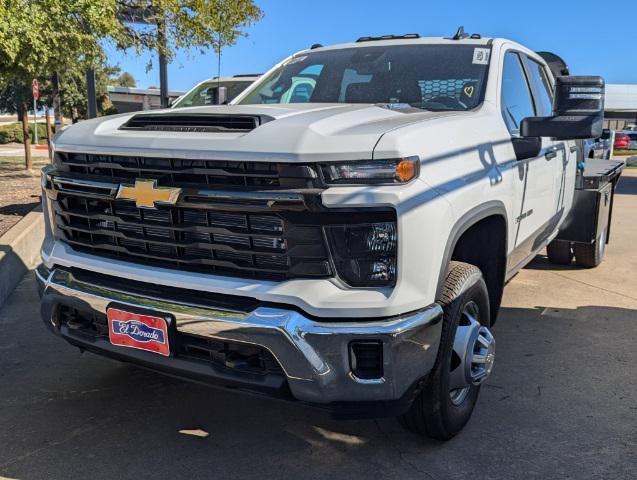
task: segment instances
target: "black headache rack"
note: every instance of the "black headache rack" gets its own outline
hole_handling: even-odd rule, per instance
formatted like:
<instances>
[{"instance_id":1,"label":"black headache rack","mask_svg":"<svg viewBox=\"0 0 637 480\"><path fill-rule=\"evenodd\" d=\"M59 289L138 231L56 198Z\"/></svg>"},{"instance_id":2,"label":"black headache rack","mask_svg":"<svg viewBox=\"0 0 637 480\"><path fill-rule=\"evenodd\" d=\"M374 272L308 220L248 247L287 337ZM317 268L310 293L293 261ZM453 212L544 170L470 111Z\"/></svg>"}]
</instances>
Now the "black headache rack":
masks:
<instances>
[{"instance_id":1,"label":"black headache rack","mask_svg":"<svg viewBox=\"0 0 637 480\"><path fill-rule=\"evenodd\" d=\"M615 189L625 165L624 161L588 159L583 170L578 171L576 182L576 188L573 206L556 239L570 242L591 244L598 238L604 229L608 227L606 241L609 242L612 219L612 213Z\"/></svg>"}]
</instances>

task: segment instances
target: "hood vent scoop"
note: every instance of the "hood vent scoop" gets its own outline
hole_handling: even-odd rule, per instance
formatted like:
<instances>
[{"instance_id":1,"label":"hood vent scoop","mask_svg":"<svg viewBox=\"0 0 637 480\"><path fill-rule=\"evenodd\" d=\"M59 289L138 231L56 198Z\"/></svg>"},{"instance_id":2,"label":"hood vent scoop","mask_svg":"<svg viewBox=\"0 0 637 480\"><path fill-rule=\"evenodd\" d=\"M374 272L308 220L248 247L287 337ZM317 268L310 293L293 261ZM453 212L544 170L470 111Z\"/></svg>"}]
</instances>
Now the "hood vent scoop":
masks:
<instances>
[{"instance_id":1,"label":"hood vent scoop","mask_svg":"<svg viewBox=\"0 0 637 480\"><path fill-rule=\"evenodd\" d=\"M123 130L190 132L248 132L273 119L271 117L255 115L233 115L177 113L173 114L139 114L132 117L119 128Z\"/></svg>"}]
</instances>

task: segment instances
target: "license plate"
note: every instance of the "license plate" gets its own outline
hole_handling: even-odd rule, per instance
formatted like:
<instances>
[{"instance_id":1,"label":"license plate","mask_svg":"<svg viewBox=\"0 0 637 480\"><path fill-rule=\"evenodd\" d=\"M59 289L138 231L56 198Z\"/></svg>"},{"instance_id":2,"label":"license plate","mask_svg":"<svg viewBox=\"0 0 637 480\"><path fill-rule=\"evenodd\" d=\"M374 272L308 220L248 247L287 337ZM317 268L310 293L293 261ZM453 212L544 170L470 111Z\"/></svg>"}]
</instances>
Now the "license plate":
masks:
<instances>
[{"instance_id":1,"label":"license plate","mask_svg":"<svg viewBox=\"0 0 637 480\"><path fill-rule=\"evenodd\" d=\"M109 331L110 344L143 350L166 356L170 354L168 339L167 323L164 318L156 316L143 315L125 311L110 307L107 311L107 315Z\"/></svg>"}]
</instances>

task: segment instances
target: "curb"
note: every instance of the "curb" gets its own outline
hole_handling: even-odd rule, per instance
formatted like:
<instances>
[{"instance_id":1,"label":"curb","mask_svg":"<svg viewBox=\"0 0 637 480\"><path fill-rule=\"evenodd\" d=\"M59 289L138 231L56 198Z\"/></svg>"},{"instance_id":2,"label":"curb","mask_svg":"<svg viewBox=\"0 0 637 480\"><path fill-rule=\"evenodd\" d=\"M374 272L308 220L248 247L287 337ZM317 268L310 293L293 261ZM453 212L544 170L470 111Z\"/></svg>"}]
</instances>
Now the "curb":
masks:
<instances>
[{"instance_id":1,"label":"curb","mask_svg":"<svg viewBox=\"0 0 637 480\"><path fill-rule=\"evenodd\" d=\"M40 250L44 236L44 220L41 207L36 207L8 231L0 237L0 307L29 270L35 267L40 257Z\"/></svg>"}]
</instances>

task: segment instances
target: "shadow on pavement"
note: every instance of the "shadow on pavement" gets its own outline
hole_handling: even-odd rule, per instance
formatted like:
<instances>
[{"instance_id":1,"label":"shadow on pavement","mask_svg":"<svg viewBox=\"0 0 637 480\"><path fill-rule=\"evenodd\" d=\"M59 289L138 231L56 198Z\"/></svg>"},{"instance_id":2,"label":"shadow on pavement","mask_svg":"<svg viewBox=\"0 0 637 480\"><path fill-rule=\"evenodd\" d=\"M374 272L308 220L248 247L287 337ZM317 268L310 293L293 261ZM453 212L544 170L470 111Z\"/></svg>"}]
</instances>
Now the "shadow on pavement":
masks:
<instances>
[{"instance_id":1,"label":"shadow on pavement","mask_svg":"<svg viewBox=\"0 0 637 480\"><path fill-rule=\"evenodd\" d=\"M524 267L524 269L533 270L563 271L577 270L581 270L586 269L578 265L573 261L570 265L557 265L550 262L545 254L538 254L531 262Z\"/></svg>"},{"instance_id":2,"label":"shadow on pavement","mask_svg":"<svg viewBox=\"0 0 637 480\"><path fill-rule=\"evenodd\" d=\"M335 421L319 411L295 404L270 401L175 380L77 351L48 332L39 320L34 281L30 278L19 286L11 301L0 313L0 475L13 479L126 478L390 478L561 478L591 478L595 472L606 478L635 478L637 470L634 447L637 411L633 400L637 382L632 372L637 360L636 337L637 311L606 307L503 309L494 331L499 345L495 372L484 387L473 419L459 437L445 444L420 438L403 431L395 420ZM202 428L211 434L206 440L178 434L183 428Z\"/></svg>"},{"instance_id":3,"label":"shadow on pavement","mask_svg":"<svg viewBox=\"0 0 637 480\"><path fill-rule=\"evenodd\" d=\"M616 188L616 193L626 195L637 195L637 176L623 174L620 178Z\"/></svg>"},{"instance_id":4,"label":"shadow on pavement","mask_svg":"<svg viewBox=\"0 0 637 480\"><path fill-rule=\"evenodd\" d=\"M41 201L36 201L29 203L22 203L6 205L0 207L0 215L17 215L24 216L39 205ZM36 196L38 198L40 197Z\"/></svg>"}]
</instances>

